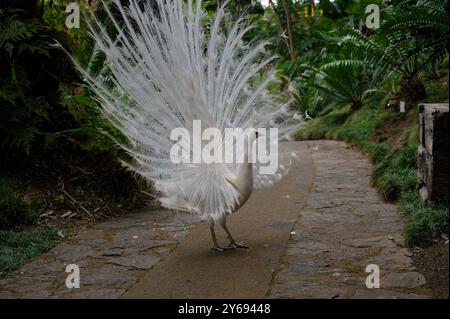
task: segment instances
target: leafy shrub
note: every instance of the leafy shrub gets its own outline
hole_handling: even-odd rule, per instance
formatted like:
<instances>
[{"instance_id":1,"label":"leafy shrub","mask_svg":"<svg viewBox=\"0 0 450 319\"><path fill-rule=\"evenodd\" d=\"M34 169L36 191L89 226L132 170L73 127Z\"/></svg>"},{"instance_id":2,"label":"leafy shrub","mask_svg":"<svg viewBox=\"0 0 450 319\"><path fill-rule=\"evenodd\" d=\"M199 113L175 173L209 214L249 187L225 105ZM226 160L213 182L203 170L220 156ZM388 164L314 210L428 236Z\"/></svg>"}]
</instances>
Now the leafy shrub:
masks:
<instances>
[{"instance_id":1,"label":"leafy shrub","mask_svg":"<svg viewBox=\"0 0 450 319\"><path fill-rule=\"evenodd\" d=\"M0 132L2 139L0 146L8 146L28 153L34 140L39 132L38 126L40 121L48 116L48 104L43 100L37 98L37 94L33 93L33 86L42 70L40 66L43 60L49 56L48 47L48 40L45 35L44 27L39 23L38 19L32 18L26 11L16 8L0 8L0 71L2 75L0 81L0 103L2 107L2 115L0 119Z\"/></svg>"},{"instance_id":2,"label":"leafy shrub","mask_svg":"<svg viewBox=\"0 0 450 319\"><path fill-rule=\"evenodd\" d=\"M353 111L354 110L361 108L367 100L368 97L378 92L377 86L380 83L378 77L379 72L365 66L363 61L357 60L339 60L322 65L317 71L313 85L321 92L333 98L335 103L340 106L350 104Z\"/></svg>"}]
</instances>

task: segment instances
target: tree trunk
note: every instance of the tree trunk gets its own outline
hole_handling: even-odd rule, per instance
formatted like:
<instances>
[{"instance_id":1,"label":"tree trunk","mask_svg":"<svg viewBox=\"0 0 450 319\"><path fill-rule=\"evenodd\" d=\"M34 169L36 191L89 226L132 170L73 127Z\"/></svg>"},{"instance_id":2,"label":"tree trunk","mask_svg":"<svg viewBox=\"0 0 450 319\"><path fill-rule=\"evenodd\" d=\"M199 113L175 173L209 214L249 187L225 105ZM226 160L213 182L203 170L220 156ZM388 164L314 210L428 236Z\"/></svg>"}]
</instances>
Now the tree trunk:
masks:
<instances>
[{"instance_id":1,"label":"tree trunk","mask_svg":"<svg viewBox=\"0 0 450 319\"><path fill-rule=\"evenodd\" d=\"M426 97L425 87L421 79L417 76L413 76L412 78L402 78L401 82L400 91L401 100L404 100L407 108L411 108L417 102Z\"/></svg>"},{"instance_id":2,"label":"tree trunk","mask_svg":"<svg viewBox=\"0 0 450 319\"><path fill-rule=\"evenodd\" d=\"M297 57L295 49L293 40L292 25L292 16L287 5L286 0L281 0L285 12L287 23L287 33L289 45L288 47L290 56L293 63L296 64Z\"/></svg>"},{"instance_id":3,"label":"tree trunk","mask_svg":"<svg viewBox=\"0 0 450 319\"><path fill-rule=\"evenodd\" d=\"M286 0L281 0L283 5L284 10L286 15L287 23L287 33L288 41L286 41L286 45L288 48L290 58L295 67L296 72L298 76L302 76L302 75L297 65L297 56L296 51L294 45L292 30L292 16L289 11L287 5ZM272 0L269 0L269 3L278 19L279 25L281 30L285 30L284 29L282 25L282 20L278 13L274 4Z\"/></svg>"}]
</instances>

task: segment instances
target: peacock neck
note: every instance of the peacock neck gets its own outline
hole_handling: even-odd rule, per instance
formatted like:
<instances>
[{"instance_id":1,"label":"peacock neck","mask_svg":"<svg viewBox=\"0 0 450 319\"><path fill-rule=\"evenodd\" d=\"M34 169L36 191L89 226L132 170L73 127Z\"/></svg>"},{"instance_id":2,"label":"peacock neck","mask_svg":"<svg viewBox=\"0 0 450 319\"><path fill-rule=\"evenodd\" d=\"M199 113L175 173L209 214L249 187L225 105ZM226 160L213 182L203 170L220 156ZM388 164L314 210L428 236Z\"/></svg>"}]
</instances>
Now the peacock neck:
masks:
<instances>
[{"instance_id":1,"label":"peacock neck","mask_svg":"<svg viewBox=\"0 0 450 319\"><path fill-rule=\"evenodd\" d=\"M249 164L251 167L252 161L252 147L255 140L253 137L249 137L249 138L245 140L244 145L244 152L239 163L244 164Z\"/></svg>"},{"instance_id":2,"label":"peacock neck","mask_svg":"<svg viewBox=\"0 0 450 319\"><path fill-rule=\"evenodd\" d=\"M249 139L245 144L244 151L238 166L238 176L245 176L248 178L253 178L252 161L252 155L251 148L247 146L249 145L246 143L250 143L251 146L253 142L253 139Z\"/></svg>"},{"instance_id":3,"label":"peacock neck","mask_svg":"<svg viewBox=\"0 0 450 319\"><path fill-rule=\"evenodd\" d=\"M243 205L247 200L252 192L253 188L253 170L251 158L252 154L249 152L248 147L246 147L240 161L238 165L237 173L235 177L234 184L239 192L239 205Z\"/></svg>"}]
</instances>

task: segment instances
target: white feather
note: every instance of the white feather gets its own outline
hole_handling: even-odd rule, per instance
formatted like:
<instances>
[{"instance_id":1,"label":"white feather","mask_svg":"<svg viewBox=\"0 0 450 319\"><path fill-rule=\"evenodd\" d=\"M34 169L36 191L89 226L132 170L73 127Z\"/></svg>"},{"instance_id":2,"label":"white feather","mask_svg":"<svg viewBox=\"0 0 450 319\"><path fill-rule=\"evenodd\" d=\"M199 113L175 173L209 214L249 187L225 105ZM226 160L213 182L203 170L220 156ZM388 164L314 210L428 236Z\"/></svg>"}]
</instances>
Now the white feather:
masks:
<instances>
[{"instance_id":1,"label":"white feather","mask_svg":"<svg viewBox=\"0 0 450 319\"><path fill-rule=\"evenodd\" d=\"M104 53L106 60L103 70L100 74L92 75L88 68L78 67L93 90L106 118L126 137L126 142L115 141L134 158L128 165L136 172L153 181L160 192L162 205L171 209L184 210L216 219L233 212L247 200L253 189L253 178L259 182L258 172L253 173L252 166L224 164L174 164L170 159L170 150L174 142L169 139L170 133L174 128L184 127L192 133L194 120L201 120L203 127L218 127L223 134L225 128L278 127L280 136L284 135L299 121L288 108L292 101L280 102L268 93L267 86L276 79L270 64L276 57L268 55L265 49L267 42L251 44L244 43L243 37L253 27L246 24L243 17L231 24L225 11L225 5L219 8L213 21L209 25L205 24L206 16L201 6L201 1L156 0L156 10L148 3L142 11L136 2L131 0L126 8L116 0L114 4L120 14L120 20L106 10L116 30L116 37L111 37L104 26L95 18L88 24L97 49ZM237 150L239 156L245 156L245 150ZM191 150L185 156L191 159L193 155ZM278 171L274 178L279 179L282 174Z\"/></svg>"}]
</instances>

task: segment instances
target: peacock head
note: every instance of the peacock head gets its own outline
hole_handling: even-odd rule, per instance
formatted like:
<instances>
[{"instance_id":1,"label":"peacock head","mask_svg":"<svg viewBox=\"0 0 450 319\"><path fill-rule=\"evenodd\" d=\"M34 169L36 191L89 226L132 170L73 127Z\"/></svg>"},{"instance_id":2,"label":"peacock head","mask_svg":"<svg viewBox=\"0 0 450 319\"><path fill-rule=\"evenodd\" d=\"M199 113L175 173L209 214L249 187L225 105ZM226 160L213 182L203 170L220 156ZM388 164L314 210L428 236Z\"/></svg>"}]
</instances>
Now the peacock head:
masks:
<instances>
[{"instance_id":1,"label":"peacock head","mask_svg":"<svg viewBox=\"0 0 450 319\"><path fill-rule=\"evenodd\" d=\"M252 128L249 135L249 140L250 144L251 144L257 140L259 138L265 136L265 134L260 130Z\"/></svg>"}]
</instances>

